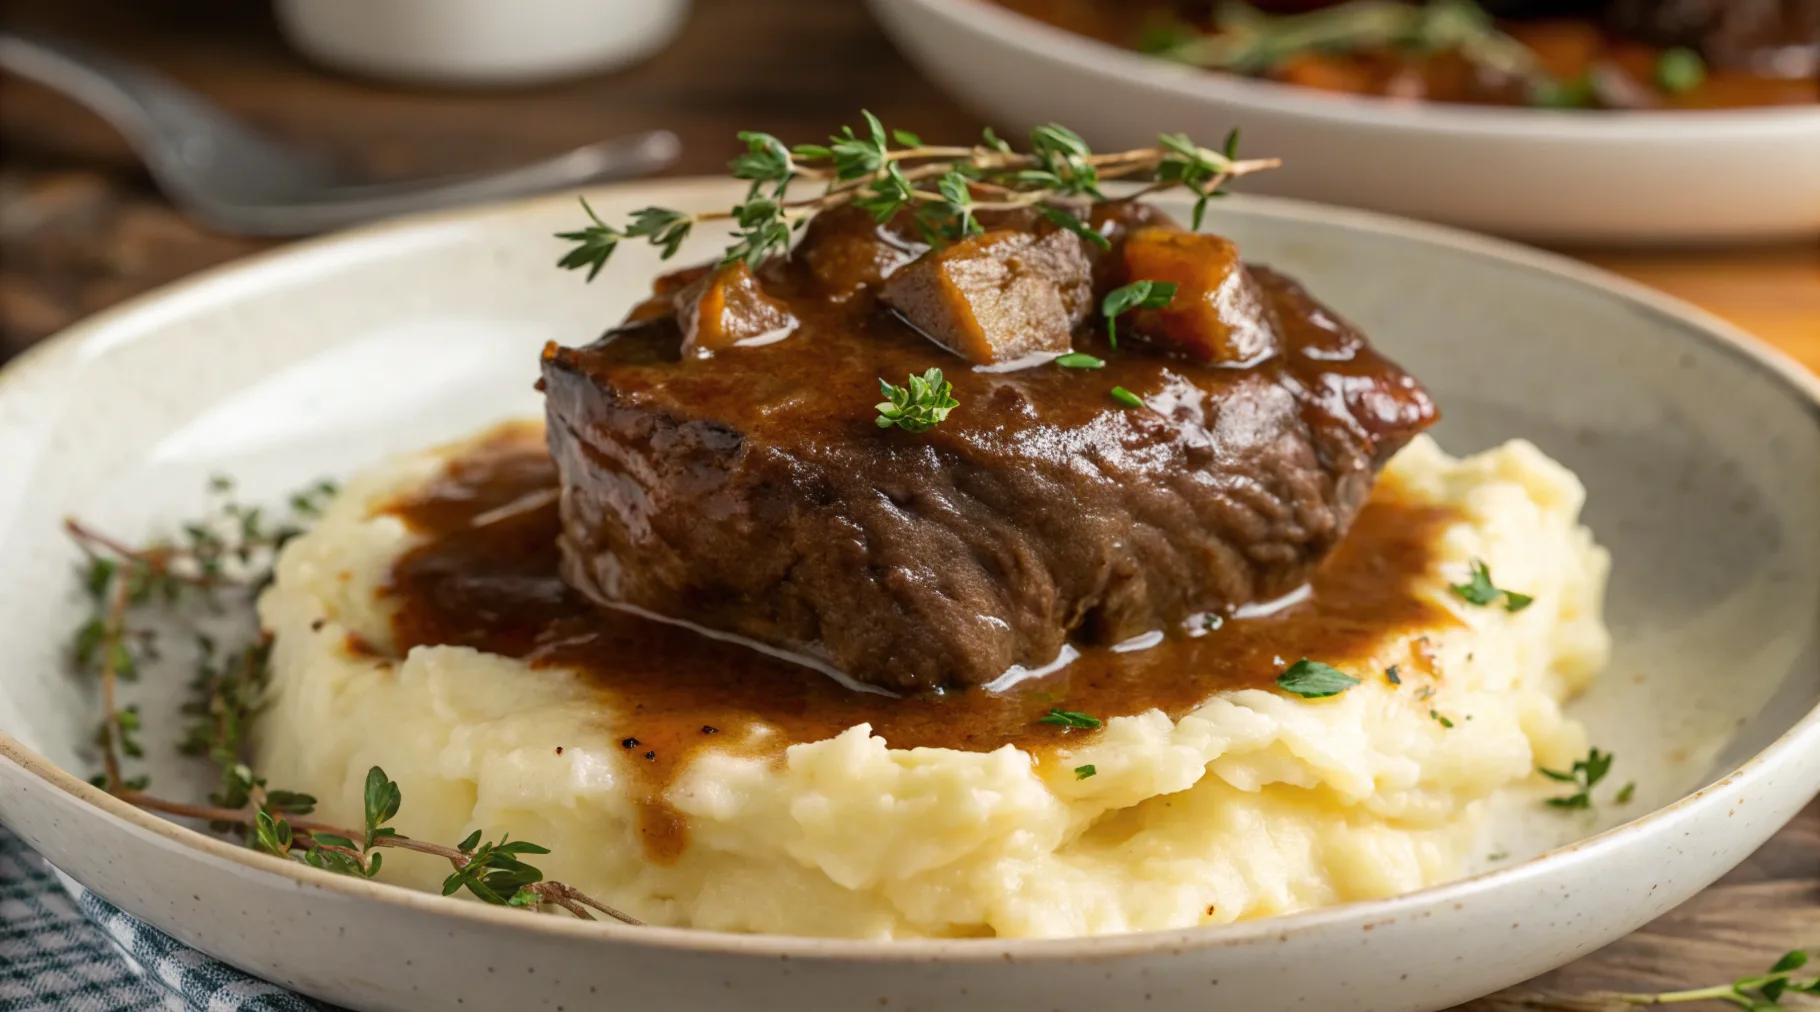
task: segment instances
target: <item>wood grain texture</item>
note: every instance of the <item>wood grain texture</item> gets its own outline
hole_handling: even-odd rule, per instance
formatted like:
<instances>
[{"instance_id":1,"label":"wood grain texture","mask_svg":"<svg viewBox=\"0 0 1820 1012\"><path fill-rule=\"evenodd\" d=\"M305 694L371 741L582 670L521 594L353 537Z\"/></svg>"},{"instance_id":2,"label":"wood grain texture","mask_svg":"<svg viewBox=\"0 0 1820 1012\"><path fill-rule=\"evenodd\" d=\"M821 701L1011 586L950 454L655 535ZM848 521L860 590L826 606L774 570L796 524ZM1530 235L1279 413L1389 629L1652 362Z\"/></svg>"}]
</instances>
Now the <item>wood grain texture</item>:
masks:
<instances>
[{"instance_id":1,"label":"wood grain texture","mask_svg":"<svg viewBox=\"0 0 1820 1012\"><path fill-rule=\"evenodd\" d=\"M1819 241L1805 244L1736 251L1719 254L1581 251L1582 258L1695 304L1726 319L1796 359L1811 370L1820 373L1820 245Z\"/></svg>"},{"instance_id":2,"label":"wood grain texture","mask_svg":"<svg viewBox=\"0 0 1820 1012\"><path fill-rule=\"evenodd\" d=\"M370 84L317 72L283 47L265 4L223 0L0 0L0 21L52 28L156 67L257 124L386 175L475 170L507 165L614 134L662 126L679 132L687 151L675 174L718 173L733 150L736 129L765 129L790 139L820 137L868 107L894 124L930 137L972 136L981 123L916 75L893 51L855 0L700 0L684 35L660 56L631 70L524 91L434 92ZM273 244L211 233L184 219L159 198L126 146L103 124L58 97L15 81L0 82L0 361L90 313L186 274ZM1556 992L1677 989L1708 985L1761 969L1790 946L1820 947L1820 804L1815 804L1745 864L1696 899L1621 942L1525 986ZM1706 307L1820 372L1820 242L1727 253L1582 253L1593 262Z\"/></svg>"}]
</instances>

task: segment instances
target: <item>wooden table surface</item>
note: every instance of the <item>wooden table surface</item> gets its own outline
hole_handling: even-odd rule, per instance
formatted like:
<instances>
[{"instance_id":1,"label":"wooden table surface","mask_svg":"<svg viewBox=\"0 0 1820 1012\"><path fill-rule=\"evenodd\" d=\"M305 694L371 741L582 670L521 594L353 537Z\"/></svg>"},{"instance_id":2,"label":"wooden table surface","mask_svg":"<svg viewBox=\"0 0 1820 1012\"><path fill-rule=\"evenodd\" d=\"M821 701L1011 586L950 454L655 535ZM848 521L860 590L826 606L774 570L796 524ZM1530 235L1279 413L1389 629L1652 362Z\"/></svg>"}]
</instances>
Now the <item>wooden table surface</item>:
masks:
<instances>
[{"instance_id":1,"label":"wooden table surface","mask_svg":"<svg viewBox=\"0 0 1820 1012\"><path fill-rule=\"evenodd\" d=\"M666 126L682 135L686 150L678 174L719 173L740 129L761 129L792 140L819 138L868 107L891 123L930 137L973 136L978 118L933 89L897 56L855 0L699 0L685 35L656 59L624 72L524 91L455 94L373 85L315 71L284 48L265 5L231 0L0 0L0 23L50 27L156 67L270 130L388 174L476 170L502 166L626 131ZM89 313L188 273L273 244L209 233L174 212L156 194L130 152L106 126L53 95L8 79L0 91L0 361ZM1820 806L1817 802L1745 865L1691 902L1643 930L1534 983L1551 991L1661 990L1710 985L1764 967L1788 947L1820 948ZM1722 253L1581 251L1587 259L1706 307L1820 372L1820 242Z\"/></svg>"}]
</instances>

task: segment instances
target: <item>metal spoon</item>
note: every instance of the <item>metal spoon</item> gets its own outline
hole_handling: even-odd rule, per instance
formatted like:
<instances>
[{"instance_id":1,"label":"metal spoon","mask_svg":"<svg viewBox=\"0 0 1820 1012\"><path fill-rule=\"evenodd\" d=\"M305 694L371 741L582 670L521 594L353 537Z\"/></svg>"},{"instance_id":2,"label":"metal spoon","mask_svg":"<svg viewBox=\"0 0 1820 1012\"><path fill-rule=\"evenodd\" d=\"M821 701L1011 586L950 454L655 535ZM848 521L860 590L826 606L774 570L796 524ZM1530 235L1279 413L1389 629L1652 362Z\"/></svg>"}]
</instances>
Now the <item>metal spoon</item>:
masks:
<instances>
[{"instance_id":1,"label":"metal spoon","mask_svg":"<svg viewBox=\"0 0 1820 1012\"><path fill-rule=\"evenodd\" d=\"M258 235L300 235L416 211L496 199L656 171L675 161L681 142L669 131L647 132L585 146L547 160L491 174L375 183L339 167L321 156L294 149L251 128L165 77L65 41L16 30L0 31L0 67L66 95L105 118L130 141L167 197L197 218L221 231Z\"/></svg>"}]
</instances>

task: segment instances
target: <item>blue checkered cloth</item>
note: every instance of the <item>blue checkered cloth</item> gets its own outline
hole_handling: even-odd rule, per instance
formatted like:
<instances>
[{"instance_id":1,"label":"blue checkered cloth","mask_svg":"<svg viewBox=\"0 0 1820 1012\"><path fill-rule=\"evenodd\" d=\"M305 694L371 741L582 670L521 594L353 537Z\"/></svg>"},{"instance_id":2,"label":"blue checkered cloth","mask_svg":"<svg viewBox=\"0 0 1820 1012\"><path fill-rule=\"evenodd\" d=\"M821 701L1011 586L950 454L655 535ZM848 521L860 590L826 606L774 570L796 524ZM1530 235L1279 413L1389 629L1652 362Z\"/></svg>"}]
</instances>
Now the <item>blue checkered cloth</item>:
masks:
<instances>
[{"instance_id":1,"label":"blue checkered cloth","mask_svg":"<svg viewBox=\"0 0 1820 1012\"><path fill-rule=\"evenodd\" d=\"M333 1012L327 1007L239 971L182 944L116 908L52 868L18 839L0 826L0 1012Z\"/></svg>"}]
</instances>

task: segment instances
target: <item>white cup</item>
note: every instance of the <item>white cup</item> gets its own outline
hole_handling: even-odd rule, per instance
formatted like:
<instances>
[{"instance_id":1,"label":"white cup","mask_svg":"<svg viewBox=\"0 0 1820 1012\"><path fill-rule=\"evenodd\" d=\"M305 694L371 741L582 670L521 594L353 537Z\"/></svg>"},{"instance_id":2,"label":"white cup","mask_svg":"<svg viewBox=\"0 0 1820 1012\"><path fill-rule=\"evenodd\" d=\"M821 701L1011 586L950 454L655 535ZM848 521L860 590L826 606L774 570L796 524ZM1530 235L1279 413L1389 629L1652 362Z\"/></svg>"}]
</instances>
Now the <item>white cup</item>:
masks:
<instances>
[{"instance_id":1,"label":"white cup","mask_svg":"<svg viewBox=\"0 0 1820 1012\"><path fill-rule=\"evenodd\" d=\"M672 40L684 21L689 0L276 0L278 19L293 47L324 65L357 74L438 85L506 85L534 83L626 66L654 52Z\"/></svg>"}]
</instances>

